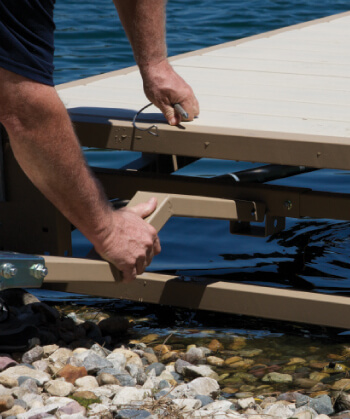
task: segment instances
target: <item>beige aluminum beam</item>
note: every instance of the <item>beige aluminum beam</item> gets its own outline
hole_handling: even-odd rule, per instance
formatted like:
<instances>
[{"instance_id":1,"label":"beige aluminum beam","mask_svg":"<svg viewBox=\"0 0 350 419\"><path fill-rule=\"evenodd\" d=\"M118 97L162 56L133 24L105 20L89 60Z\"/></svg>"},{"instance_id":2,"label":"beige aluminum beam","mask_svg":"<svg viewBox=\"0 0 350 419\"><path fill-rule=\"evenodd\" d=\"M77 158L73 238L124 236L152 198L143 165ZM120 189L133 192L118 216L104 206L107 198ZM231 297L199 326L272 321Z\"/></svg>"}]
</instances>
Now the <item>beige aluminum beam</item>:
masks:
<instances>
[{"instance_id":1,"label":"beige aluminum beam","mask_svg":"<svg viewBox=\"0 0 350 419\"><path fill-rule=\"evenodd\" d=\"M178 216L198 218L221 219L235 221L233 220L263 221L265 216L265 206L259 203L244 201L238 201L223 199L195 196L147 192L143 192L139 191L129 203L128 206L134 206L140 203L146 202L152 197L156 197L158 205L156 209L146 220L159 231L172 216Z\"/></svg>"},{"instance_id":2,"label":"beige aluminum beam","mask_svg":"<svg viewBox=\"0 0 350 419\"><path fill-rule=\"evenodd\" d=\"M115 271L107 262L92 260L45 256L45 262L49 272L43 283L43 288L68 292L85 294L111 298L121 298L139 302L161 304L196 309L207 310L266 318L343 328L350 328L350 299L346 297L267 287L204 279L197 281L185 280L176 276L147 273L140 275L133 283L122 283L115 275Z\"/></svg>"}]
</instances>

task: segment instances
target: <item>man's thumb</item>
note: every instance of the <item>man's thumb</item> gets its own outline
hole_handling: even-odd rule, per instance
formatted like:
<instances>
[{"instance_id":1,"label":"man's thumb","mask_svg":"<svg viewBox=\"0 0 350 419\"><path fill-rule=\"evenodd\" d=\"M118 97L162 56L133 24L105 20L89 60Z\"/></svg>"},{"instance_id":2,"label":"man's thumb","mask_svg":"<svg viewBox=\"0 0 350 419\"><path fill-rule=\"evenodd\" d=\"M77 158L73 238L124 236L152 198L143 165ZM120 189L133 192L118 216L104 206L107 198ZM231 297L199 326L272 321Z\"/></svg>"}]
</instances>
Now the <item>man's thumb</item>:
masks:
<instances>
[{"instance_id":1,"label":"man's thumb","mask_svg":"<svg viewBox=\"0 0 350 419\"><path fill-rule=\"evenodd\" d=\"M138 205L129 208L130 210L138 215L142 218L146 218L147 217L151 214L153 213L157 206L157 199L153 197L151 199L146 202L138 204Z\"/></svg>"}]
</instances>

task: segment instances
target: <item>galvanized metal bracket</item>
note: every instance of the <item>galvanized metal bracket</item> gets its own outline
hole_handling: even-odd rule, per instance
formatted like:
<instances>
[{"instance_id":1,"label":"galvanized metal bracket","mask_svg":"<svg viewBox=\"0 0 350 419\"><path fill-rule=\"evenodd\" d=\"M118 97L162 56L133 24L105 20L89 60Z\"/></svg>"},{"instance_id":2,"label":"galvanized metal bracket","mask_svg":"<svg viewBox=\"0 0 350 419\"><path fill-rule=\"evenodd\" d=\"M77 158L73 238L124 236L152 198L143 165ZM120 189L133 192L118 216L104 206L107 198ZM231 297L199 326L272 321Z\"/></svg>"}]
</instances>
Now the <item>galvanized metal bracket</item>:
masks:
<instances>
[{"instance_id":1,"label":"galvanized metal bracket","mask_svg":"<svg viewBox=\"0 0 350 419\"><path fill-rule=\"evenodd\" d=\"M263 221L265 216L265 205L261 203L250 201L225 199L188 195L184 195L148 192L138 191L128 204L129 207L148 201L152 197L156 197L158 202L157 208L146 220L159 231L172 216L231 220L256 221Z\"/></svg>"},{"instance_id":2,"label":"galvanized metal bracket","mask_svg":"<svg viewBox=\"0 0 350 419\"><path fill-rule=\"evenodd\" d=\"M48 271L45 265L45 261L43 257L12 252L0 252L0 291L10 288L39 288L42 286L43 280L48 273Z\"/></svg>"}]
</instances>

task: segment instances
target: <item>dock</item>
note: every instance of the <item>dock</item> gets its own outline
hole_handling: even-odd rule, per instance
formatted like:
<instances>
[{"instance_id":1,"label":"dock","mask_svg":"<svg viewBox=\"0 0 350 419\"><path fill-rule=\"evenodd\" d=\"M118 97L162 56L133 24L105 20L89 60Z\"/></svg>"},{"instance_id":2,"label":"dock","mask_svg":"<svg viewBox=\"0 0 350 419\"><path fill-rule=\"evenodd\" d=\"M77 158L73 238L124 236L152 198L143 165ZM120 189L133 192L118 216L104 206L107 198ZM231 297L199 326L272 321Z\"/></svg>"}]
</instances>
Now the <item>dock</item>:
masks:
<instances>
[{"instance_id":1,"label":"dock","mask_svg":"<svg viewBox=\"0 0 350 419\"><path fill-rule=\"evenodd\" d=\"M350 220L350 194L314 191L306 188L275 186L257 182L230 182L225 179L208 179L171 175L176 169L196 159L207 158L256 162L272 165L317 169L326 168L350 170L350 12L348 12L170 58L174 68L193 88L200 103L201 110L199 118L177 127L169 126L159 110L153 106L136 115L147 103L137 66L60 85L57 90L70 115L81 144L86 147L142 152L136 170L93 168L110 199L128 200L129 206L157 195L159 206L149 221L159 230L171 216L229 219L232 233L251 234L250 224L255 221L261 224L258 235L270 235L283 229L286 217L299 218L305 217ZM130 284L121 283L118 272L105 261L71 258L71 225L44 198L34 191L14 161L11 151L7 145L4 149L6 194L0 206L4 234L0 239L0 246L6 250L43 255L48 274L43 277L42 286L49 289L216 311L345 328L350 328L350 301L348 297L241 284L228 281L206 280L201 281L147 272ZM24 206L34 219L20 220ZM157 161L156 170L152 170L152 161Z\"/></svg>"}]
</instances>

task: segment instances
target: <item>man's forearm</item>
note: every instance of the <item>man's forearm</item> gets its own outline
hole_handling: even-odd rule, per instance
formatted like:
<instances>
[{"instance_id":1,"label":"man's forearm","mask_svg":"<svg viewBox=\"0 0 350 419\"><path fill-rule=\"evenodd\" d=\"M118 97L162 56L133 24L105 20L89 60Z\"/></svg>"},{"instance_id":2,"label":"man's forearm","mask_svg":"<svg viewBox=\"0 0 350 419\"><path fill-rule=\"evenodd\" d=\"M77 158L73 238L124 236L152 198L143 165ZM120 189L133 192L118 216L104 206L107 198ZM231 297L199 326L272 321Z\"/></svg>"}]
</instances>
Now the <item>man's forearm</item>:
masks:
<instances>
[{"instance_id":1,"label":"man's forearm","mask_svg":"<svg viewBox=\"0 0 350 419\"><path fill-rule=\"evenodd\" d=\"M119 16L133 49L135 59L140 68L141 72L146 71L149 65L155 65L165 59L167 55L165 37L165 9L166 1L162 0L113 0L118 12Z\"/></svg>"}]
</instances>

